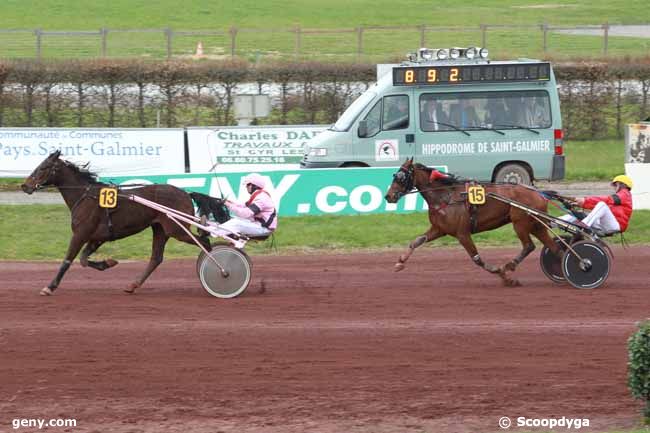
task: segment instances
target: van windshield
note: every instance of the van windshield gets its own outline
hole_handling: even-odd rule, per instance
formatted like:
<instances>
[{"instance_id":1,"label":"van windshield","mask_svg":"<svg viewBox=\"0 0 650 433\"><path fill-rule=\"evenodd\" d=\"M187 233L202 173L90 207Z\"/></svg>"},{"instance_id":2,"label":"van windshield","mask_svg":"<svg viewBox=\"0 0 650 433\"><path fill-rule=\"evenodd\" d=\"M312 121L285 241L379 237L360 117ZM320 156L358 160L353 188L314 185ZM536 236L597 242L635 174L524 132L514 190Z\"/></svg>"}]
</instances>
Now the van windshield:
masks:
<instances>
[{"instance_id":1,"label":"van windshield","mask_svg":"<svg viewBox=\"0 0 650 433\"><path fill-rule=\"evenodd\" d=\"M345 111L337 121L330 129L334 131L338 131L340 132L348 130L354 121L368 104L376 97L376 93L372 91L366 91L357 98Z\"/></svg>"}]
</instances>

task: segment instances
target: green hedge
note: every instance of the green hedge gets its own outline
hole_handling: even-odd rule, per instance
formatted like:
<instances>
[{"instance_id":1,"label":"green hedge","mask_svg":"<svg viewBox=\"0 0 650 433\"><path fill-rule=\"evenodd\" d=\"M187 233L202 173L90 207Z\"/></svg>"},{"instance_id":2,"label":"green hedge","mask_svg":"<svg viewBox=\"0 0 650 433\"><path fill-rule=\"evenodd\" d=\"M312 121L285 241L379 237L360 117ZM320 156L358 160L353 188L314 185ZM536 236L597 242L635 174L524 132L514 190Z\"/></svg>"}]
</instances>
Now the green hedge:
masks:
<instances>
[{"instance_id":1,"label":"green hedge","mask_svg":"<svg viewBox=\"0 0 650 433\"><path fill-rule=\"evenodd\" d=\"M650 424L650 320L646 320L645 322L640 324L638 330L629 338L628 343L629 358L628 365L628 385L634 398L641 400L644 404L644 422L646 425Z\"/></svg>"},{"instance_id":2,"label":"green hedge","mask_svg":"<svg viewBox=\"0 0 650 433\"><path fill-rule=\"evenodd\" d=\"M220 61L180 61L148 62L136 60L112 60L99 59L84 61L41 62L35 61L0 61L0 126L17 127L151 127L159 124L167 127L235 124L231 113L234 94L242 83L257 83L259 89L267 93L269 84L276 86L279 97L274 101L272 115L258 122L274 124L302 124L332 123L355 97L375 80L376 65L370 64L300 62L257 65L238 60ZM648 92L650 88L650 58L640 58L555 64L555 71L559 82L565 134L568 139L622 138L624 125L646 118L650 113L648 106Z\"/></svg>"}]
</instances>

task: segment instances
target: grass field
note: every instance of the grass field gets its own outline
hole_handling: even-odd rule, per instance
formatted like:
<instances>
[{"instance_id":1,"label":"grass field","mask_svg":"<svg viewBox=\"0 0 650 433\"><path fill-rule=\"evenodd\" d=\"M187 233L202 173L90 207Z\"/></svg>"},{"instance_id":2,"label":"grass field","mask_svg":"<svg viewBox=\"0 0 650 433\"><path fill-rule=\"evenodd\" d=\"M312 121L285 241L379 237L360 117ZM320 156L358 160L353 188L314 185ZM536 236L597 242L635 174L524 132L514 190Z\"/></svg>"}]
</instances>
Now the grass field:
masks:
<instances>
[{"instance_id":1,"label":"grass field","mask_svg":"<svg viewBox=\"0 0 650 433\"><path fill-rule=\"evenodd\" d=\"M452 27L448 30L425 33L425 44L432 46L466 46L481 44L480 24L530 26L526 28L493 28L488 30L487 44L495 58L542 55L542 33L538 25L545 23L555 26L600 25L607 22L614 24L645 24L647 20L640 12L647 4L640 0L605 0L546 3L535 1L505 1L429 2L418 0L401 1L397 12L394 2L385 0L334 1L324 2L316 0L214 2L190 0L179 7L177 2L166 0L155 2L116 0L111 2L70 0L60 2L4 0L0 20L0 29L87 30L162 29L216 31L224 33L208 35L174 35L172 50L175 56L193 55L198 40L202 40L206 55L216 57L229 55L231 40L228 32L231 27L247 29L273 29L277 31L265 33L239 32L236 38L236 54L247 58L293 56L297 44L295 34L284 30L300 27L304 29L353 29L360 26L423 26ZM367 61L384 60L417 48L420 38L419 30L381 29L365 29L363 37L363 59ZM165 57L167 45L163 30L153 33L139 33L109 32L107 39L107 56L132 56ZM336 58L342 60L356 60L357 33L351 32L335 34L303 34L300 40L302 58ZM101 55L101 37L97 35L78 37L58 35L43 37L41 48L44 57L91 57ZM547 39L548 55L556 57L597 56L602 53L602 36L579 36L550 32ZM0 57L30 57L34 55L35 41L33 32L19 33L0 33ZM609 55L646 55L650 49L650 39L609 37Z\"/></svg>"},{"instance_id":2,"label":"grass field","mask_svg":"<svg viewBox=\"0 0 650 433\"><path fill-rule=\"evenodd\" d=\"M281 218L280 226L275 235L275 249L270 241L250 244L247 248L252 254L332 253L402 248L428 228L428 221L425 213L372 215L291 217ZM68 209L62 205L25 205L21 206L2 206L0 222L0 260L61 260L66 250L70 235L70 217ZM139 234L101 247L98 257L112 256L118 259L147 259L151 250L151 230ZM650 244L650 211L636 211L625 235L626 240L631 243ZM479 234L474 237L479 246L517 246L518 242L511 225L496 230ZM175 241L169 241L166 251L166 257L192 257L198 255L198 248ZM430 246L459 246L455 239L447 237L433 242ZM617 242L618 238L612 238L611 243Z\"/></svg>"},{"instance_id":3,"label":"grass field","mask_svg":"<svg viewBox=\"0 0 650 433\"><path fill-rule=\"evenodd\" d=\"M568 141L565 146L566 164L566 181L611 180L614 176L624 173L625 151L625 145L624 140L600 140L598 141Z\"/></svg>"},{"instance_id":4,"label":"grass field","mask_svg":"<svg viewBox=\"0 0 650 433\"><path fill-rule=\"evenodd\" d=\"M644 0L577 0L569 2L546 2L526 0L469 0L461 3L453 1L432 2L420 0L404 0L396 7L396 2L388 0L331 0L327 2L320 0L242 0L235 2L220 2L201 0L185 0L182 5L172 0L160 0L154 3L142 0L67 0L54 2L49 0L3 0L0 28L41 28L49 30L94 30L102 27L127 28L161 28L169 26L181 29L213 29L233 26L258 28L303 26L313 28L336 28L363 25L405 25L420 24L454 26L477 25L482 23L503 24L539 24L545 22L564 25L614 23L647 23L647 16L638 13L648 5Z\"/></svg>"},{"instance_id":5,"label":"grass field","mask_svg":"<svg viewBox=\"0 0 650 433\"><path fill-rule=\"evenodd\" d=\"M393 26L418 24L456 26L477 26L482 23L532 25L547 22L556 25L600 24L604 22L629 24L643 22L639 12L646 4L638 0L603 0L548 4L530 1L471 1L463 3L408 1L400 4L399 13L395 13L394 3L385 0L345 2L338 0L327 2L308 0L282 2L246 0L230 3L189 0L179 9L176 2L162 0L154 5L150 2L118 0L111 2L69 0L64 2L5 0L0 18L0 29L17 29L42 28L48 30L93 30L103 27L127 29L132 28L223 29L232 26L256 28L286 28L299 25L304 28L337 28L374 25ZM308 249L368 249L400 247L425 229L426 218L423 214L348 217L314 217L284 218L276 237L280 251ZM60 259L69 238L69 215L63 206L4 206L2 210L0 228L5 235L0 240L0 259ZM565 150L567 157L567 181L584 180L606 180L623 171L623 141L567 142ZM104 247L103 253L138 258L146 257L150 237L147 233ZM416 39L405 38L397 31L383 31L364 46L365 52L373 52L388 44L398 48L413 49ZM513 48L524 51L539 44L539 39L521 38L504 29L490 35L490 43L497 45L514 37L520 42ZM509 227L477 237L483 245L514 245L514 237ZM568 36L552 35L549 43L581 49L590 44L598 46L601 38L580 36L578 43ZM628 237L631 242L650 242L650 230L639 216L647 213L637 213ZM195 255L195 249L172 241L167 251L170 256ZM0 190L16 190L23 179L0 179ZM432 36L443 45L454 41L454 31ZM266 244L251 247L254 252L263 252L269 248ZM281 46L292 47L293 39L278 42ZM377 226L388 227L379 233L366 229ZM324 42L335 52L338 41ZM456 243L451 241L437 241L436 245ZM308 49L311 43L307 37L304 47ZM30 227L29 236L25 236L25 227ZM265 38L270 41L277 36L270 35ZM313 49L326 49L315 45Z\"/></svg>"}]
</instances>

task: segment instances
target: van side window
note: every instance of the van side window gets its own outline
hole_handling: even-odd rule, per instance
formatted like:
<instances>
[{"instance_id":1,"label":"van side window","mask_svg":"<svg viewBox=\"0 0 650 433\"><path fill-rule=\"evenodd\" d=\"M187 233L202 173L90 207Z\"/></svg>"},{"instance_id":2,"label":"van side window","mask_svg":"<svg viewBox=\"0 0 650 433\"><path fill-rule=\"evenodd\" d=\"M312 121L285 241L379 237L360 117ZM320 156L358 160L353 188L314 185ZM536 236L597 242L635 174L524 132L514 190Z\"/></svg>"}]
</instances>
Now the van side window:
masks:
<instances>
[{"instance_id":1,"label":"van side window","mask_svg":"<svg viewBox=\"0 0 650 433\"><path fill-rule=\"evenodd\" d=\"M460 93L424 94L420 97L420 126L422 131L445 131L457 129L467 130L488 128L503 129L536 128L551 128L551 114L550 99L548 93L542 90L531 91L473 92Z\"/></svg>"},{"instance_id":2,"label":"van side window","mask_svg":"<svg viewBox=\"0 0 650 433\"><path fill-rule=\"evenodd\" d=\"M464 129L470 129L482 126L483 122L477 113L477 107L480 107L479 100L472 98L460 97L450 108L452 123L459 128Z\"/></svg>"},{"instance_id":3,"label":"van side window","mask_svg":"<svg viewBox=\"0 0 650 433\"><path fill-rule=\"evenodd\" d=\"M423 94L420 98L420 122L422 131L428 132L431 131L441 131L452 130L449 126L449 114L444 104L437 99L435 94Z\"/></svg>"},{"instance_id":4,"label":"van side window","mask_svg":"<svg viewBox=\"0 0 650 433\"><path fill-rule=\"evenodd\" d=\"M523 91L519 92L503 92L502 97L505 108L505 119L494 119L494 127L513 127L536 128L551 128L551 122L550 100L547 92L543 91Z\"/></svg>"},{"instance_id":5,"label":"van side window","mask_svg":"<svg viewBox=\"0 0 650 433\"><path fill-rule=\"evenodd\" d=\"M383 97L384 103L383 117L382 130L394 130L407 128L409 125L409 99L407 95L394 95L390 96Z\"/></svg>"}]
</instances>

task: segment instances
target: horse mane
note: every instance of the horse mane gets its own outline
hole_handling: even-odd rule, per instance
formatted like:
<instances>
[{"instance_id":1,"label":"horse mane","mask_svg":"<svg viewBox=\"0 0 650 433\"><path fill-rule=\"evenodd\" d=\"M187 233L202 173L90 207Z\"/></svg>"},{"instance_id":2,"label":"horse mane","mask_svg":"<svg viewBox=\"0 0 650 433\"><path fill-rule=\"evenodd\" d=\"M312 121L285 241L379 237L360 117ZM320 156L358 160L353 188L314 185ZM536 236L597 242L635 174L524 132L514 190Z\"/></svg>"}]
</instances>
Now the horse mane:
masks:
<instances>
[{"instance_id":1,"label":"horse mane","mask_svg":"<svg viewBox=\"0 0 650 433\"><path fill-rule=\"evenodd\" d=\"M444 173L450 176L450 177L446 179L442 179L438 180L440 182L446 185L454 185L464 183L464 180L452 173ZM433 170L433 168L427 166L420 163L414 163L413 165L415 169L426 171L430 175Z\"/></svg>"},{"instance_id":2,"label":"horse mane","mask_svg":"<svg viewBox=\"0 0 650 433\"><path fill-rule=\"evenodd\" d=\"M414 163L413 165L415 169L417 169L427 171L430 173L432 170L432 168L420 163Z\"/></svg>"},{"instance_id":3,"label":"horse mane","mask_svg":"<svg viewBox=\"0 0 650 433\"><path fill-rule=\"evenodd\" d=\"M88 169L89 162L81 166L77 166L77 165L71 162L66 160L62 160L66 167L70 169L81 178L86 181L92 184L100 183L97 178L98 178L97 173L93 172Z\"/></svg>"}]
</instances>

